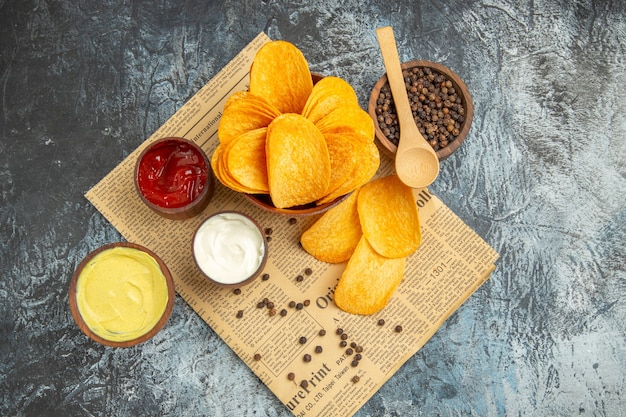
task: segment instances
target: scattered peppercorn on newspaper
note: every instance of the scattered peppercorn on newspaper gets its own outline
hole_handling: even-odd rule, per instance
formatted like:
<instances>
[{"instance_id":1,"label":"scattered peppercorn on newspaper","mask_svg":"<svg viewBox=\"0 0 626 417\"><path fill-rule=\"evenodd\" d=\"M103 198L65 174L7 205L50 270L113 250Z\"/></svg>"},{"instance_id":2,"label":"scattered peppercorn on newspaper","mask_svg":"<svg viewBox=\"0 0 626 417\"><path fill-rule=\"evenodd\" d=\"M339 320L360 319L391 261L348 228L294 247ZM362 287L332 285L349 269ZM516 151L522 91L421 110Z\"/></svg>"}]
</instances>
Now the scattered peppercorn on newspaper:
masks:
<instances>
[{"instance_id":1,"label":"scattered peppercorn on newspaper","mask_svg":"<svg viewBox=\"0 0 626 417\"><path fill-rule=\"evenodd\" d=\"M332 264L317 260L306 252L299 243L302 234L318 217L293 217L266 212L252 204L242 195L219 184L208 208L198 216L184 221L171 221L158 216L142 203L134 188L133 175L136 158L148 144L162 137L182 137L195 141L210 156L218 145L217 129L226 99L235 92L247 90L250 66L258 49L271 40L261 32L221 71L200 90L150 137L90 190L85 196L128 241L148 247L163 259L174 277L177 292L263 382L295 416L351 416L413 355L425 344L451 314L487 280L494 269L498 254L434 195L426 189L414 191L422 232L420 248L407 258L403 278L385 308L372 315L348 314L333 303L334 289L346 263ZM224 210L238 210L251 216L261 225L269 239L269 258L262 275L252 283L237 289L216 286L204 278L193 262L191 250L192 233L210 214ZM376 178L393 172L393 161L383 157Z\"/></svg>"}]
</instances>

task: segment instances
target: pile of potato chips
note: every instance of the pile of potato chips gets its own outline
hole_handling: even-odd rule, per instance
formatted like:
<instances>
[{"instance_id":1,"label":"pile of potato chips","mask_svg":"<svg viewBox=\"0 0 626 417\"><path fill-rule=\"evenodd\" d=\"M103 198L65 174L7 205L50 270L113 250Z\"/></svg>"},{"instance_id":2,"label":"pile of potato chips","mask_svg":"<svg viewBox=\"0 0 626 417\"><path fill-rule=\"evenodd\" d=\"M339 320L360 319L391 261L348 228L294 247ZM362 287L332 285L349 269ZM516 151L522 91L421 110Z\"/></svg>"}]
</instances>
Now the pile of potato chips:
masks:
<instances>
[{"instance_id":1,"label":"pile of potato chips","mask_svg":"<svg viewBox=\"0 0 626 417\"><path fill-rule=\"evenodd\" d=\"M262 46L255 57L250 72L249 91L235 93L227 100L218 129L219 144L211 158L213 171L222 184L238 192L253 194L268 194L276 208L288 208L313 203L317 205L328 203L353 191L369 181L378 169L380 161L379 153L374 141L374 124L368 113L361 109L354 89L343 79L336 77L325 77L314 85L307 61L301 51L287 41L273 41Z\"/></svg>"},{"instance_id":2,"label":"pile of potato chips","mask_svg":"<svg viewBox=\"0 0 626 417\"><path fill-rule=\"evenodd\" d=\"M382 309L387 303L404 276L406 258L418 248L421 242L421 233L417 206L414 199L412 189L402 183L395 174L385 177L376 179L362 186L339 204L328 211L301 235L301 243L304 249L315 258L325 262L334 263L348 262L335 290L334 301L338 307L349 313L367 315L375 313Z\"/></svg>"}]
</instances>

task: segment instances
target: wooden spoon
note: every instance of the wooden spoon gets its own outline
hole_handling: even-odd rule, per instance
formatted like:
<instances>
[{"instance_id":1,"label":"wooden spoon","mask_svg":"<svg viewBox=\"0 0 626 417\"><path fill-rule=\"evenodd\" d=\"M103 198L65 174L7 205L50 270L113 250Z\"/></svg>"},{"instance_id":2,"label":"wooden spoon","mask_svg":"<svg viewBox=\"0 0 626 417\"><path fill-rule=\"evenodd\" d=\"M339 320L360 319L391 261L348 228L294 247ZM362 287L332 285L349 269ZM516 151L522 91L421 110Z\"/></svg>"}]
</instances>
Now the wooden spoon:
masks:
<instances>
[{"instance_id":1,"label":"wooden spoon","mask_svg":"<svg viewBox=\"0 0 626 417\"><path fill-rule=\"evenodd\" d=\"M424 188L431 184L437 177L439 172L439 160L434 150L421 134L416 126L410 106L392 27L388 26L377 29L376 33L381 51L395 105L400 127L400 138L395 157L395 166L396 172L401 181L412 188Z\"/></svg>"}]
</instances>

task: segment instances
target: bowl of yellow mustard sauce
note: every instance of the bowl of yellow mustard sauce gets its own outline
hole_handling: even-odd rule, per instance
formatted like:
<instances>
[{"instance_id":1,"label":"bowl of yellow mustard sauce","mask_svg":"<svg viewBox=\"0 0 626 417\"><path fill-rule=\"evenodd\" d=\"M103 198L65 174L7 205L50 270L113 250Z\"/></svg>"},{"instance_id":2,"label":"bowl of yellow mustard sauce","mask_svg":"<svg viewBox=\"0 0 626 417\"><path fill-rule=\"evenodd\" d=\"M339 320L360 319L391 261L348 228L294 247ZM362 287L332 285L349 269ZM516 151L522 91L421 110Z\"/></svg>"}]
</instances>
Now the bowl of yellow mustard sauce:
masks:
<instances>
[{"instance_id":1,"label":"bowl of yellow mustard sauce","mask_svg":"<svg viewBox=\"0 0 626 417\"><path fill-rule=\"evenodd\" d=\"M140 245L124 242L105 245L88 254L75 270L70 283L69 299L71 312L79 328L91 339L105 345L115 347L128 347L144 342L152 337L163 328L171 314L175 297L174 283L170 272L165 264L155 253Z\"/></svg>"}]
</instances>

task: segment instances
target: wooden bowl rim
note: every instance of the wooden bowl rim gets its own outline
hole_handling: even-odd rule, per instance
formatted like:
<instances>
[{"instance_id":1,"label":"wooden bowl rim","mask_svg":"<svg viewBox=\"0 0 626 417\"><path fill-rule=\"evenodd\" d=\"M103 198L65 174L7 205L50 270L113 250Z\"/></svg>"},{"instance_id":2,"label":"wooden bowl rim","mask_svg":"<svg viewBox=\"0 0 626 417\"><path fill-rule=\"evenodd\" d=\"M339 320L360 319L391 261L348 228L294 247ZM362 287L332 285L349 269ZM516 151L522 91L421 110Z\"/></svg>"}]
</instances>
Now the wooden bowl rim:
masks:
<instances>
[{"instance_id":1,"label":"wooden bowl rim","mask_svg":"<svg viewBox=\"0 0 626 417\"><path fill-rule=\"evenodd\" d=\"M244 197L254 204L256 206L266 211L276 214L294 217L305 217L312 216L324 213L344 200L350 193L343 195L328 203L317 205L313 205L316 203L310 203L306 205L287 208L276 208L271 202L271 197L267 194L249 194L243 193Z\"/></svg>"},{"instance_id":2,"label":"wooden bowl rim","mask_svg":"<svg viewBox=\"0 0 626 417\"><path fill-rule=\"evenodd\" d=\"M222 287L240 287L249 284L258 278L258 277L263 271L269 257L268 253L269 249L267 238L259 222L249 215L243 212L236 210L224 210L222 211L214 212L201 222L196 228L192 236L191 245L191 251L195 266L198 270L207 280L216 285ZM225 283L217 281L204 272L198 263L194 249L196 236L200 228L210 219L218 215L226 214L231 213L239 215L251 221L257 228L263 240L264 252L263 258L256 271L250 276L242 281L235 283Z\"/></svg>"},{"instance_id":3,"label":"wooden bowl rim","mask_svg":"<svg viewBox=\"0 0 626 417\"><path fill-rule=\"evenodd\" d=\"M165 325L171 315L173 309L175 298L175 285L171 273L161 258L149 249L141 245L128 242L117 242L104 245L88 253L75 270L70 281L69 296L70 309L73 317L76 323L83 333L91 339L105 346L122 348L129 347L142 343L148 340L158 333ZM168 291L168 300L164 312L155 326L146 333L132 340L118 342L106 339L93 332L89 326L84 321L77 305L76 289L77 281L83 269L87 263L97 255L107 250L113 249L119 247L124 247L136 249L144 252L154 258L158 264L165 278L166 284Z\"/></svg>"},{"instance_id":4,"label":"wooden bowl rim","mask_svg":"<svg viewBox=\"0 0 626 417\"><path fill-rule=\"evenodd\" d=\"M203 211L208 205L213 195L215 188L215 180L211 165L207 155L199 145L188 139L180 137L165 137L156 140L144 148L136 160L134 172L134 182L136 191L143 203L153 211L166 218L174 220L183 220L191 218ZM139 168L144 157L150 150L165 142L183 142L194 148L202 157L207 167L207 184L197 198L185 206L174 208L169 208L158 206L147 199L143 194L138 182Z\"/></svg>"},{"instance_id":5,"label":"wooden bowl rim","mask_svg":"<svg viewBox=\"0 0 626 417\"><path fill-rule=\"evenodd\" d=\"M472 125L474 109L472 98L468 88L462 79L453 71L448 67L442 64L436 62L425 60L411 60L401 64L402 70L415 67L429 67L448 76L454 84L454 88L462 92L461 98L466 110L465 117L461 130L458 136L445 147L436 151L439 160L442 161L446 159L459 148L466 138ZM375 135L384 152L389 156L393 158L397 148L381 131L377 121L376 108L376 103L382 87L387 81L386 73L381 76L372 89L368 106L368 112L374 121Z\"/></svg>"}]
</instances>

